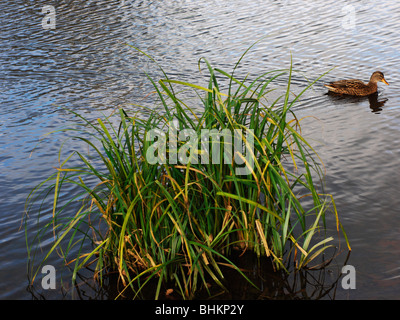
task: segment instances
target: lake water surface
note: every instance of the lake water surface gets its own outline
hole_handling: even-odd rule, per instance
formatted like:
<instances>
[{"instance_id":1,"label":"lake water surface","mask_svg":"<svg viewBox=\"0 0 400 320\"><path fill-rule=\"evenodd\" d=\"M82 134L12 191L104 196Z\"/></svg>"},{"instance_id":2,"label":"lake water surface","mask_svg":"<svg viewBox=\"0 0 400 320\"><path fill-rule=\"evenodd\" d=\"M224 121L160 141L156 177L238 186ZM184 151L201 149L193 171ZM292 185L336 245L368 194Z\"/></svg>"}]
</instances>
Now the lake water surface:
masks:
<instances>
[{"instance_id":1,"label":"lake water surface","mask_svg":"<svg viewBox=\"0 0 400 320\"><path fill-rule=\"evenodd\" d=\"M73 124L74 118L60 107L67 107L89 118L95 118L123 107L127 110L135 110L134 104L141 104L152 89L144 74L144 69L155 78L161 77L159 70L126 44L134 45L154 57L170 76L194 82L201 79L196 62L204 56L215 66L229 72L243 52L256 41L264 37L246 56L239 71L256 75L274 69L289 68L291 52L294 68L300 71L294 75L292 92L299 92L308 84L306 79L314 79L332 68L336 67L303 96L293 110L302 121L302 130L322 158L326 169L326 191L333 195L341 221L348 235L352 250L348 260L343 241L335 240L343 252L337 256L333 265L317 274L328 287L340 276L340 268L345 263L356 267L356 290L344 290L339 283L328 295L312 295L315 287L306 288L312 298L335 299L400 299L400 131L400 2L393 0L372 1L304 0L265 1L213 0L199 2L190 0L164 1L64 1L56 5L56 29L43 30L41 9L47 1L8 0L1 3L0 67L0 299L29 299L36 298L59 299L69 295L59 290L29 291L26 267L27 257L24 227L20 228L25 200L32 188L45 179L57 164L58 150L64 139L58 134L43 137L47 133ZM357 78L367 81L374 70L382 71L390 85L379 84L379 93L375 99L347 99L327 96L323 83L338 79ZM85 299L105 299L103 294L86 287L75 297ZM27 226L28 239L34 234L37 225L33 222ZM58 266L63 262L55 256L48 262Z\"/></svg>"}]
</instances>

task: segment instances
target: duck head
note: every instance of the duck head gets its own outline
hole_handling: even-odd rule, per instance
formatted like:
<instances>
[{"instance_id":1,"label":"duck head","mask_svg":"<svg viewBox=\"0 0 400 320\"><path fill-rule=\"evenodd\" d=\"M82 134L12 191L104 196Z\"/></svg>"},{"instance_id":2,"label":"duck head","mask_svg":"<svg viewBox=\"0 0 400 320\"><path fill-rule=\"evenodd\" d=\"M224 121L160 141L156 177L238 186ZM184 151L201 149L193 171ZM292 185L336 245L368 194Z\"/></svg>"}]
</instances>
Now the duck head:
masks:
<instances>
[{"instance_id":1,"label":"duck head","mask_svg":"<svg viewBox=\"0 0 400 320\"><path fill-rule=\"evenodd\" d=\"M373 73L370 79L370 82L375 83L377 83L381 81L387 85L389 85L387 81L385 80L384 75L382 72L378 71L377 71Z\"/></svg>"}]
</instances>

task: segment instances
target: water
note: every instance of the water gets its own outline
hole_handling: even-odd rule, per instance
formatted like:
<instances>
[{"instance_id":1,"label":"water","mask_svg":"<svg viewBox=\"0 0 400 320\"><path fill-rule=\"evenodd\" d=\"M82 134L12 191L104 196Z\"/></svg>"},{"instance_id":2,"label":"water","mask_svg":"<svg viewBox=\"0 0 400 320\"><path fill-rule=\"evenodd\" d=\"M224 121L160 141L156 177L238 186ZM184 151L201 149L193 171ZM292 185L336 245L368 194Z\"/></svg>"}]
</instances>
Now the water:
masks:
<instances>
[{"instance_id":1,"label":"water","mask_svg":"<svg viewBox=\"0 0 400 320\"><path fill-rule=\"evenodd\" d=\"M135 111L134 103L148 103L144 97L153 90L142 72L147 70L155 79L161 75L157 68L124 43L136 46L154 57L170 76L193 81L201 79L197 70L197 60L204 56L214 65L229 71L245 50L258 39L267 36L253 48L243 61L240 73L259 74L268 70L288 67L292 52L294 68L302 71L294 76L293 92L300 92L307 84L306 78L313 79L332 68L336 67L310 90L293 109L302 121L304 135L311 141L326 166L326 191L334 196L339 214L353 249L347 261L346 250L336 258L337 262L323 271L327 275L324 281L330 284L340 276L340 267L345 262L354 266L357 272L357 290L344 290L338 281L334 294L323 295L322 298L350 299L400 299L400 199L397 187L400 183L400 97L398 70L400 59L400 2L393 0L376 2L368 1L343 1L304 1L296 0L274 1L225 1L213 0L201 2L187 0L167 1L66 1L56 5L56 30L43 30L41 23L43 16L41 9L47 1L9 1L1 3L0 69L0 299L28 299L39 296L58 299L66 295L59 290L44 291L37 287L35 292L27 290L26 262L27 258L24 229L20 227L26 197L34 186L48 176L51 168L57 166L59 148L63 140L61 134L43 135L73 123L73 117L59 107L66 107L92 118L111 113L120 106ZM380 83L378 96L375 100L361 99L339 99L325 94L324 82L355 77L367 80L375 69L384 72L390 87ZM79 293L78 298L105 298L102 294L86 288ZM33 223L27 226L28 237L32 237L37 226ZM61 263L56 255L49 262L57 266Z\"/></svg>"}]
</instances>

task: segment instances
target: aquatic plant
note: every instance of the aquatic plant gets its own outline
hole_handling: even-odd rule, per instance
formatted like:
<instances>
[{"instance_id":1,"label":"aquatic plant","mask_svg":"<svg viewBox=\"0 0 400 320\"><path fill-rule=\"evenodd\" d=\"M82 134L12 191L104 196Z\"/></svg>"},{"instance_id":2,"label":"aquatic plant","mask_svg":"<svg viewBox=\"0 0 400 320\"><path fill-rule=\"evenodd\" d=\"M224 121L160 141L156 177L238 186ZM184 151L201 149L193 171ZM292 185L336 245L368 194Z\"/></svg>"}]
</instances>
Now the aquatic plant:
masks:
<instances>
[{"instance_id":1,"label":"aquatic plant","mask_svg":"<svg viewBox=\"0 0 400 320\"><path fill-rule=\"evenodd\" d=\"M199 59L199 68L204 65L209 74L207 86L169 79L166 73L158 83L148 77L154 87L157 106L144 113L122 110L93 122L74 112L79 125L71 129L74 137L88 146L91 152L72 151L60 164L54 173L32 191L27 200L27 212L39 200L44 208L50 199L52 203L52 217L38 233L34 242L28 244L29 259L34 261L42 235L51 227L55 241L37 268L30 264L30 274L32 282L50 254L57 251L69 266L73 266L72 281L76 280L77 273L89 264L94 265L95 276L101 283L104 273L116 271L125 287L131 289L139 298L143 288L151 282L155 286L154 298L159 298L162 288L171 287L185 299L193 298L201 287L207 291L210 280L224 288L224 276L221 267L230 267L246 278L246 274L229 259L232 250L244 251L249 250L271 259L276 269L288 270L289 256L295 263L295 267L300 269L308 265L326 249L333 238L327 235L315 242L315 235L325 232L325 213L330 212L335 215L337 232L342 230L332 197L318 190L313 180L322 173L315 159L316 153L300 134L300 122L290 108L319 78L312 82L293 98L291 91L292 66L286 70L268 71L253 80L236 78L235 71L247 50L236 64L231 74L211 66L206 59ZM271 102L267 100L271 83L286 76L286 87L282 95ZM61 190L71 184L82 191L61 202ZM197 95L195 108L182 98L189 89ZM79 160L80 166L67 166L73 157ZM70 206L80 203L78 210L71 215ZM225 90L220 89L221 80L228 84Z\"/></svg>"}]
</instances>

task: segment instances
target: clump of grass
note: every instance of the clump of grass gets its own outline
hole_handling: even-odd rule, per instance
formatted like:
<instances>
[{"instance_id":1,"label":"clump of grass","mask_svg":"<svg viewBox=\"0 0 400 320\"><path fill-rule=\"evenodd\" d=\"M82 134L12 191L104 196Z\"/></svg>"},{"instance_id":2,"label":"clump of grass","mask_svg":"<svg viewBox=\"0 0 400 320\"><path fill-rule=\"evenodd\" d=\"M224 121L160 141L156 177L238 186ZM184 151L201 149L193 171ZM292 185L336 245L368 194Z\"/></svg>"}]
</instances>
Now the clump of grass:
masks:
<instances>
[{"instance_id":1,"label":"clump of grass","mask_svg":"<svg viewBox=\"0 0 400 320\"><path fill-rule=\"evenodd\" d=\"M291 85L292 69L269 71L251 81L237 79L234 74L241 57L231 74L212 66L204 59L199 60L199 68L204 62L209 73L208 87L165 78L157 83L151 79L159 105L145 117L120 109L117 113L93 123L76 113L82 127L73 136L84 142L91 150L91 157L75 150L64 160L52 175L32 191L28 199L27 207L39 199L52 200L53 218L41 231L53 227L54 243L41 263L45 262L51 253L58 250L67 264L73 265L73 282L79 270L91 263L95 265L95 276L101 280L106 271L117 271L123 284L133 290L136 298L147 284L156 282L154 298L158 299L164 285L172 286L185 299L193 298L201 287L208 291L207 282L211 280L224 289L224 276L220 266L228 266L247 277L229 258L231 250L250 250L261 256L270 257L277 269L287 270L289 256L294 257L296 268L303 268L328 248L332 237L327 236L315 243L315 235L325 223L325 213L329 210L336 214L337 230L341 227L333 201L329 195L319 193L313 179L320 169L313 158L314 151L299 133L299 122L290 109L303 93L313 85L317 79L291 100ZM269 85L279 78L287 76L286 91L274 101L268 102ZM180 97L188 89L195 92L202 107L200 114ZM83 191L71 196L65 205L60 203L60 191L71 183ZM312 207L305 208L294 188L300 188L312 201ZM205 129L215 133L228 132L220 142L201 135ZM80 208L70 217L65 216L70 204L82 201ZM194 144L189 144L184 135L177 139L182 131L201 138ZM81 165L77 167L68 167L71 157L78 157ZM38 242L29 245L30 258L34 257ZM229 84L227 91L220 90L221 76ZM233 150L225 162L226 146ZM38 272L38 268L31 270L32 282ZM91 242L91 248L85 251L85 241ZM233 148L234 143L240 146L239 151ZM213 155L221 160L213 163ZM93 187L87 182L97 180ZM153 155L154 161L149 161L149 155Z\"/></svg>"}]
</instances>

